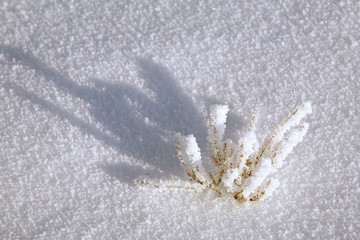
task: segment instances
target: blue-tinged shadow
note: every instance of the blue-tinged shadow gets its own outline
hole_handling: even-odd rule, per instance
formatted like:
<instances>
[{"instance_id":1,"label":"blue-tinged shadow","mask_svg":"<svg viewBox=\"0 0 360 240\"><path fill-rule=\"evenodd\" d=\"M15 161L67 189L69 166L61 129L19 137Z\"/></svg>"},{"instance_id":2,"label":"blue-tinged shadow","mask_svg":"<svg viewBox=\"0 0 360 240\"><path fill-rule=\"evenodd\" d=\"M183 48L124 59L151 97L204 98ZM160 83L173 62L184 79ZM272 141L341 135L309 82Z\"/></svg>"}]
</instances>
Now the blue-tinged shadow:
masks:
<instances>
[{"instance_id":1,"label":"blue-tinged shadow","mask_svg":"<svg viewBox=\"0 0 360 240\"><path fill-rule=\"evenodd\" d=\"M46 100L13 83L9 82L6 87L13 89L20 96L63 119L67 119L69 123L78 128L84 133L94 136L96 139L117 150L122 154L126 154L160 170L166 175L182 175L182 170L176 157L173 135L178 132L184 135L193 134L200 140L199 144L202 149L206 148L206 128L194 103L191 99L182 89L166 68L149 59L138 59L139 75L145 82L145 87L155 95L151 97L140 89L126 83L111 83L98 79L91 79L94 86L82 86L65 75L47 65L32 54L16 47L1 45L0 52L7 60L0 64L20 64L27 68L35 70L37 74L42 75L46 80L51 82L59 89L88 103L90 107L89 111L97 123L93 125L88 123L54 103ZM131 182L135 178L142 176L145 172L136 167L122 163L116 164L109 164L104 161L100 166L106 173L122 181ZM106 132L97 127L99 123ZM121 167L126 166L126 170Z\"/></svg>"}]
</instances>

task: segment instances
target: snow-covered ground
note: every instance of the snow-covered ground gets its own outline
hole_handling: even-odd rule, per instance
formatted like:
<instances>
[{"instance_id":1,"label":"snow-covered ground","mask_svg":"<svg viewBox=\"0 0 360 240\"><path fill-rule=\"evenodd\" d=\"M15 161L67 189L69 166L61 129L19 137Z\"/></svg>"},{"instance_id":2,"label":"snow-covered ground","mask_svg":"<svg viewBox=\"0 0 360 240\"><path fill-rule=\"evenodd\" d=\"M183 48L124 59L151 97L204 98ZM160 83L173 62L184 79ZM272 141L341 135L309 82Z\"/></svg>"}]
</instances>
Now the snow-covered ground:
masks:
<instances>
[{"instance_id":1,"label":"snow-covered ground","mask_svg":"<svg viewBox=\"0 0 360 240\"><path fill-rule=\"evenodd\" d=\"M150 4L143 1L36 1L6 0L0 3L0 239L313 239L360 239L360 1L266 1L154 1ZM260 103L268 108L261 130L262 140L293 108L307 100L312 101L313 113L305 119L311 125L303 142L298 145L279 171L280 187L271 199L264 202L241 204L229 197L219 197L212 191L198 192L187 190L162 190L136 185L133 180L146 178L155 181L177 181L187 185L187 179L176 156L174 134L195 134L203 155L206 155L206 126L210 105L216 103L230 105L226 137L237 138L244 129L254 107Z\"/></svg>"}]
</instances>

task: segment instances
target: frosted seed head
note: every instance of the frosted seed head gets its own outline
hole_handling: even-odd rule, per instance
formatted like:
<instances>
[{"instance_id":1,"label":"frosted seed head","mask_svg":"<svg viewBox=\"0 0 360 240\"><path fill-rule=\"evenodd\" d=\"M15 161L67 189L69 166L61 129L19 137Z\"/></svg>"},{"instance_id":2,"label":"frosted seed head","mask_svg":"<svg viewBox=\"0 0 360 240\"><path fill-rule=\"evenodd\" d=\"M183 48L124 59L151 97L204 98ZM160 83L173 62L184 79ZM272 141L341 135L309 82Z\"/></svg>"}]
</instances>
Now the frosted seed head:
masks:
<instances>
[{"instance_id":1,"label":"frosted seed head","mask_svg":"<svg viewBox=\"0 0 360 240\"><path fill-rule=\"evenodd\" d=\"M263 144L259 150L259 142L256 136L256 123L259 119L259 115L260 109L256 109L251 119L247 133L240 140L237 147L231 140L223 140L227 115L229 108L227 105L212 105L211 109L208 136L210 156L218 168L218 171L209 173L202 165L200 150L193 135L183 136L177 135L176 148L178 155L180 161L190 179L201 185L202 190L208 189L213 190L221 195L223 190L234 194L235 199L242 201L255 201L269 198L279 185L279 180L270 178L272 174L276 173L276 169L280 167L287 156L299 142L301 142L309 127L307 123L300 124L301 120L308 114L312 112L311 102L306 102L299 106L281 123L277 126L275 130ZM176 188L178 186L167 186Z\"/></svg>"},{"instance_id":2,"label":"frosted seed head","mask_svg":"<svg viewBox=\"0 0 360 240\"><path fill-rule=\"evenodd\" d=\"M192 135L188 135L186 138L186 144L187 142L186 150L186 154L190 157L189 161L193 163L197 162L201 160L201 153L196 141L196 138Z\"/></svg>"},{"instance_id":3,"label":"frosted seed head","mask_svg":"<svg viewBox=\"0 0 360 240\"><path fill-rule=\"evenodd\" d=\"M229 109L228 105L213 105L210 107L211 111L211 121L212 119L215 123L215 125L219 125L227 123L226 122L227 114L229 110Z\"/></svg>"},{"instance_id":4,"label":"frosted seed head","mask_svg":"<svg viewBox=\"0 0 360 240\"><path fill-rule=\"evenodd\" d=\"M234 180L238 178L240 174L238 168L229 168L224 175L222 180L224 185L230 193L234 191Z\"/></svg>"},{"instance_id":5,"label":"frosted seed head","mask_svg":"<svg viewBox=\"0 0 360 240\"><path fill-rule=\"evenodd\" d=\"M278 179L271 179L270 183L269 184L265 190L265 192L262 198L262 200L264 200L272 196L273 192L280 186L280 183Z\"/></svg>"},{"instance_id":6,"label":"frosted seed head","mask_svg":"<svg viewBox=\"0 0 360 240\"><path fill-rule=\"evenodd\" d=\"M243 194L245 198L248 198L250 194L254 192L264 181L270 174L276 171L276 169L272 166L271 159L269 158L263 158L258 167L254 172L253 176L249 177L246 182L245 184L245 188L243 190Z\"/></svg>"}]
</instances>

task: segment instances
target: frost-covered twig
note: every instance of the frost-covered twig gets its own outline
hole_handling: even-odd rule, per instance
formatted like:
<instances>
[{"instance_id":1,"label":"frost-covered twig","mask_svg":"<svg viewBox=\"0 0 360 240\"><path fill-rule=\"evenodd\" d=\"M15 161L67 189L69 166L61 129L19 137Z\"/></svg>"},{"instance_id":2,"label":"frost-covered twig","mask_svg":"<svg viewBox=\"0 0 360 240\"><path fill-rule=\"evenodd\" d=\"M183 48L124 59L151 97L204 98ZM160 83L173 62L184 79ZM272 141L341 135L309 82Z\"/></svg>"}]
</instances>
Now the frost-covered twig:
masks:
<instances>
[{"instance_id":1,"label":"frost-covered twig","mask_svg":"<svg viewBox=\"0 0 360 240\"><path fill-rule=\"evenodd\" d=\"M209 181L206 176L206 172L203 166L202 166L200 149L197 144L195 137L192 135L185 137L181 135L176 135L176 147L179 159L187 174L190 179L203 185L209 185Z\"/></svg>"},{"instance_id":2,"label":"frost-covered twig","mask_svg":"<svg viewBox=\"0 0 360 240\"><path fill-rule=\"evenodd\" d=\"M212 105L211 109L208 136L210 158L217 168L216 172L206 171L202 163L200 150L193 135L183 136L179 134L176 137L176 148L181 165L183 166L188 177L199 185L199 187L163 186L170 188L199 189L212 189L220 194L225 191L233 194L234 198L241 201L254 201L263 200L271 196L279 185L279 180L273 177L278 168L282 166L284 160L297 144L302 141L310 125L306 123L300 124L301 120L308 114L312 113L311 102L306 102L294 110L284 121L280 123L261 146L257 139L256 134L256 127L260 116L261 108L257 107L254 112L249 123L245 136L240 139L237 144L228 139L224 141L223 136L225 131L227 114L229 110L228 106L224 105Z\"/></svg>"}]
</instances>

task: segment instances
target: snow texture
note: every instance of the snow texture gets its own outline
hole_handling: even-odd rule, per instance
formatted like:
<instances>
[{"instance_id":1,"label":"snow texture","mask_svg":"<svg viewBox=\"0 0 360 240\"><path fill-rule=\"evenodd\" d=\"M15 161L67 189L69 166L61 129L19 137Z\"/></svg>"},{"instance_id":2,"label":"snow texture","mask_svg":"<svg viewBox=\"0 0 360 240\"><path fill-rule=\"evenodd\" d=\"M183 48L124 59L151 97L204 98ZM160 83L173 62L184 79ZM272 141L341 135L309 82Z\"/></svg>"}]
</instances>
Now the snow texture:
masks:
<instances>
[{"instance_id":1,"label":"snow texture","mask_svg":"<svg viewBox=\"0 0 360 240\"><path fill-rule=\"evenodd\" d=\"M360 1L151 1L109 1L2 0L0 6L0 239L360 239ZM312 101L313 112L306 120L309 124L308 134L287 158L276 177L281 184L267 201L245 205L230 198L218 197L215 192L178 189L160 191L153 187L138 187L134 179L149 178L171 183L188 182L176 155L174 134L192 135L198 139L199 149L206 149L207 118L210 105L217 104L229 105L230 109L224 138L237 139L247 131L245 124L253 108L259 104L267 105L267 118L258 130L262 139L296 106L306 100ZM268 186L277 187L275 179Z\"/></svg>"}]
</instances>

